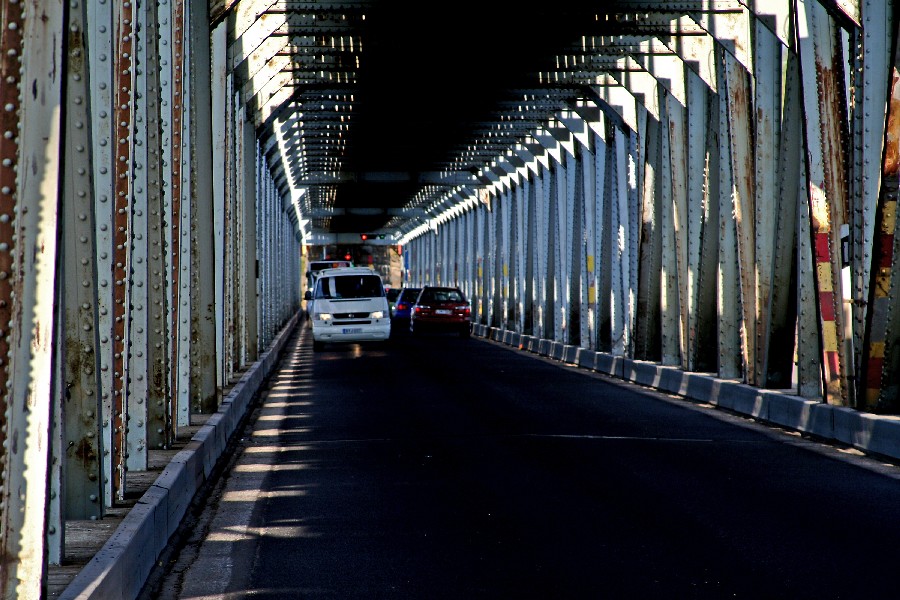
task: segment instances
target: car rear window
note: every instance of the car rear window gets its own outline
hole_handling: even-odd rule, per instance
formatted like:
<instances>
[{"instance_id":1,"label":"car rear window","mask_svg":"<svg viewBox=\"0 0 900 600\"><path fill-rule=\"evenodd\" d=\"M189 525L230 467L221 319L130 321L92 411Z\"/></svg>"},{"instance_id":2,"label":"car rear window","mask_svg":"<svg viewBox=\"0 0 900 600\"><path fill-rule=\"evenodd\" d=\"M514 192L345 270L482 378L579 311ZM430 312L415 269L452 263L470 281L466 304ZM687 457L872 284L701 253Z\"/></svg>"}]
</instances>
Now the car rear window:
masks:
<instances>
[{"instance_id":1,"label":"car rear window","mask_svg":"<svg viewBox=\"0 0 900 600\"><path fill-rule=\"evenodd\" d=\"M317 284L315 298L336 299L381 297L385 295L381 278L376 275L339 275L320 278Z\"/></svg>"},{"instance_id":2,"label":"car rear window","mask_svg":"<svg viewBox=\"0 0 900 600\"><path fill-rule=\"evenodd\" d=\"M461 292L457 290L427 290L422 293L422 300L430 302L465 302L465 299Z\"/></svg>"}]
</instances>

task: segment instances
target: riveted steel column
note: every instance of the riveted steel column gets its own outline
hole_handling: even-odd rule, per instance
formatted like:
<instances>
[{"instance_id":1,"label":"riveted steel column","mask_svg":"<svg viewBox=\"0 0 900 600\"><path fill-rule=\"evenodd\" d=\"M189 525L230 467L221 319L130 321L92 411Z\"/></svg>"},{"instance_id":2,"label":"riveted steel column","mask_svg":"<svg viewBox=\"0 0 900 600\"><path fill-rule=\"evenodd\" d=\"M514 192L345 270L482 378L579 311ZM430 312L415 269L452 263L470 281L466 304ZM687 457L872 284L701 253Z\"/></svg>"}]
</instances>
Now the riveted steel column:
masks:
<instances>
[{"instance_id":1,"label":"riveted steel column","mask_svg":"<svg viewBox=\"0 0 900 600\"><path fill-rule=\"evenodd\" d=\"M86 9L83 3L70 11L67 44L66 120L62 217L62 276L59 280L63 327L63 338L58 346L64 365L64 389L60 390L62 396L63 446L62 469L64 473L62 497L64 519L98 519L104 515L101 428L100 385L97 290L97 276L95 268L94 190L92 185L91 94L87 40L85 28ZM63 531L59 531L61 557Z\"/></svg>"},{"instance_id":2,"label":"riveted steel column","mask_svg":"<svg viewBox=\"0 0 900 600\"><path fill-rule=\"evenodd\" d=\"M160 30L163 37L168 33L169 51L166 57L172 64L171 69L164 74L171 77L169 94L167 100L171 107L165 116L169 116L168 139L168 165L169 188L167 213L169 244L169 269L171 334L169 383L173 429L177 435L177 427L189 425L189 407L186 397L186 382L181 357L188 347L183 337L182 316L186 316L183 304L189 300L184 288L190 283L187 274L189 264L184 249L186 242L185 230L189 228L189 202L185 202L187 177L184 171L184 137L186 132L185 83L184 39L185 15L184 0L170 0L171 12L167 16L171 25Z\"/></svg>"},{"instance_id":3,"label":"riveted steel column","mask_svg":"<svg viewBox=\"0 0 900 600\"><path fill-rule=\"evenodd\" d=\"M493 327L502 327L501 303L502 283L501 279L502 275L502 254L500 246L502 221L501 215L502 207L502 199L498 191L492 189L490 209L488 213L488 243L487 254L490 258L488 265L488 324Z\"/></svg>"},{"instance_id":4,"label":"riveted steel column","mask_svg":"<svg viewBox=\"0 0 900 600\"><path fill-rule=\"evenodd\" d=\"M661 203L659 199L661 195L662 182L660 174L662 163L660 151L662 136L662 125L658 120L648 119L643 138L644 144L642 156L644 162L640 220L639 247L637 251L639 263L639 275L636 302L636 311L641 317L635 321L634 336L634 358L638 359L659 361L660 357L661 286L663 234L661 230Z\"/></svg>"},{"instance_id":5,"label":"riveted steel column","mask_svg":"<svg viewBox=\"0 0 900 600\"><path fill-rule=\"evenodd\" d=\"M557 242L555 222L555 164L551 161L542 168L538 198L536 200L538 213L539 253L539 269L537 275L538 297L540 308L540 337L546 339L554 339L555 331L555 308L556 300L553 294L554 290L555 270L555 252L554 247Z\"/></svg>"},{"instance_id":6,"label":"riveted steel column","mask_svg":"<svg viewBox=\"0 0 900 600\"><path fill-rule=\"evenodd\" d=\"M796 348L797 316L799 243L797 218L798 206L806 187L801 172L803 154L802 141L802 104L798 63L795 52L783 51L782 68L784 75L781 114L775 186L777 230L773 234L775 243L772 258L772 275L771 298L768 304L769 340L766 352L765 382L768 387L785 389L792 386L795 354L813 349L813 357L817 356L815 339L806 349ZM814 316L815 304L809 306ZM808 250L809 237L804 238Z\"/></svg>"},{"instance_id":7,"label":"riveted steel column","mask_svg":"<svg viewBox=\"0 0 900 600\"><path fill-rule=\"evenodd\" d=\"M898 379L896 341L898 334L898 309L896 299L898 270L900 251L900 238L897 234L897 213L900 190L900 47L896 47L891 72L891 92L887 100L887 118L884 142L883 169L876 218L876 233L872 250L873 260L870 298L871 306L865 352L866 365L865 372L864 406L868 410L897 413L898 407Z\"/></svg>"},{"instance_id":8,"label":"riveted steel column","mask_svg":"<svg viewBox=\"0 0 900 600\"><path fill-rule=\"evenodd\" d=\"M627 134L621 128L615 128L612 133L614 137L613 145L612 170L609 174L615 173L611 180L609 203L610 207L610 227L609 231L611 259L609 266L611 274L611 346L610 350L615 355L623 357L630 346L630 332L627 328L630 315L629 272L629 250L627 246L628 238L628 197Z\"/></svg>"},{"instance_id":9,"label":"riveted steel column","mask_svg":"<svg viewBox=\"0 0 900 600\"><path fill-rule=\"evenodd\" d=\"M744 378L750 385L760 385L759 374L756 369L757 361L757 314L755 206L755 197L752 180L754 159L751 144L753 139L752 98L749 75L742 65L727 51L724 55L726 75L719 80L727 102L728 125L727 136L730 148L733 198L733 216L736 229L742 315L742 329Z\"/></svg>"},{"instance_id":10,"label":"riveted steel column","mask_svg":"<svg viewBox=\"0 0 900 600\"><path fill-rule=\"evenodd\" d=\"M595 196L593 202L594 224L594 235L591 241L594 249L595 262L594 277L596 288L596 309L595 330L592 335L596 349L608 352L611 348L612 282L611 235L611 201L617 173L614 169L615 143L615 128L608 120L602 119L603 134L595 136L595 150L593 160L594 184Z\"/></svg>"},{"instance_id":11,"label":"riveted steel column","mask_svg":"<svg viewBox=\"0 0 900 600\"><path fill-rule=\"evenodd\" d=\"M797 251L798 279L797 300L798 308L796 377L798 394L807 398L821 398L823 386L823 373L818 311L818 298L816 286L817 267L815 262L810 207L806 185L798 191L797 212ZM800 184L806 181L806 164L801 161Z\"/></svg>"},{"instance_id":12,"label":"riveted steel column","mask_svg":"<svg viewBox=\"0 0 900 600\"><path fill-rule=\"evenodd\" d=\"M500 266L499 281L500 307L499 324L505 329L514 329L514 301L510 296L515 289L514 282L514 269L510 268L514 263L512 252L514 240L514 232L511 225L513 221L515 190L507 185L499 197L500 203L499 207L500 211Z\"/></svg>"},{"instance_id":13,"label":"riveted steel column","mask_svg":"<svg viewBox=\"0 0 900 600\"><path fill-rule=\"evenodd\" d=\"M207 0L191 0L186 27L189 63L188 71L191 94L185 101L190 117L190 201L191 205L190 236L191 271L190 275L189 332L190 337L188 395L191 413L211 414L217 410L225 376L222 372L225 350L218 342L222 325L218 318L223 298L215 293L223 256L214 247L212 225L216 211L216 194L208 193L227 180L219 171L214 175L212 166L227 162L217 136L214 141L213 127L230 122L225 104L229 96L224 76L225 30L220 27L215 38L210 37ZM217 69L213 72L213 52Z\"/></svg>"},{"instance_id":14,"label":"riveted steel column","mask_svg":"<svg viewBox=\"0 0 900 600\"><path fill-rule=\"evenodd\" d=\"M115 147L113 151L114 198L112 267L113 299L112 389L113 397L113 489L115 501L124 501L126 491L128 407L128 357L131 328L129 317L130 294L128 289L131 278L131 215L134 173L134 142L132 128L135 116L135 75L134 54L136 49L134 24L135 18L133 2L121 0L114 5L115 37L113 112L114 117L113 140Z\"/></svg>"},{"instance_id":15,"label":"riveted steel column","mask_svg":"<svg viewBox=\"0 0 900 600\"><path fill-rule=\"evenodd\" d=\"M672 158L672 136L668 131L670 124L669 111L672 105L678 103L669 100L670 95L665 93L660 105L661 120L665 125L661 140L661 169L662 191L661 197L662 251L662 287L661 292L662 314L661 328L662 342L662 350L661 363L668 365L681 365L681 338L680 287L678 267L678 235L676 210L677 210L673 169L677 163Z\"/></svg>"},{"instance_id":16,"label":"riveted steel column","mask_svg":"<svg viewBox=\"0 0 900 600\"><path fill-rule=\"evenodd\" d=\"M649 112L641 105L637 105L636 118L638 130L626 131L626 167L627 171L626 188L626 204L622 210L622 218L627 224L624 230L624 273L623 277L625 300L623 317L624 321L624 338L623 356L634 357L634 333L637 314L639 239L641 207L641 187L643 183L643 158L639 150L641 141L646 134L646 124Z\"/></svg>"},{"instance_id":17,"label":"riveted steel column","mask_svg":"<svg viewBox=\"0 0 900 600\"><path fill-rule=\"evenodd\" d=\"M91 90L91 122L93 149L93 175L96 227L96 267L98 279L97 309L98 313L100 376L101 386L98 391L102 406L101 429L103 501L105 506L113 505L113 476L114 460L112 426L114 418L113 401L113 284L112 278L113 258L112 254L113 242L113 146L112 81L113 23L112 3L88 2L87 7L87 22L91 24L89 34L89 46L95 50L88 53Z\"/></svg>"},{"instance_id":18,"label":"riveted steel column","mask_svg":"<svg viewBox=\"0 0 900 600\"><path fill-rule=\"evenodd\" d=\"M673 312L673 336L677 334L678 359L672 356L673 361L684 369L691 369L689 357L692 351L692 340L690 335L691 315L690 295L691 277L688 255L689 238L692 234L688 217L688 181L689 177L687 132L690 128L687 122L686 108L671 94L667 94L665 114L669 141L669 150L671 193L671 224L673 228L674 255L673 300L676 304L677 317ZM683 75L676 75L679 92L683 91ZM673 339L673 351L676 343Z\"/></svg>"},{"instance_id":19,"label":"riveted steel column","mask_svg":"<svg viewBox=\"0 0 900 600\"><path fill-rule=\"evenodd\" d=\"M165 188L163 155L165 146L162 135L164 107L163 102L164 72L160 34L159 5L152 4L147 7L144 39L145 61L143 75L146 81L147 137L147 190L148 194L147 225L147 307L148 311L147 348L148 381L147 400L147 443L149 448L168 448L172 441L168 369L169 354L168 281L166 254L167 239L164 200Z\"/></svg>"},{"instance_id":20,"label":"riveted steel column","mask_svg":"<svg viewBox=\"0 0 900 600\"><path fill-rule=\"evenodd\" d=\"M486 306L485 301L485 281L486 243L487 227L486 223L488 214L485 202L486 192L479 189L479 201L474 210L474 225L473 229L475 252L476 271L475 276L475 294L477 298L477 306L472 307L476 315L476 323L487 324L485 317Z\"/></svg>"},{"instance_id":21,"label":"riveted steel column","mask_svg":"<svg viewBox=\"0 0 900 600\"><path fill-rule=\"evenodd\" d=\"M841 279L841 226L847 223L846 206L847 199L842 132L842 114L846 109L843 88L842 52L836 41L836 27L825 8L817 2L799 1L798 5L799 49L803 87L809 195L817 279L825 388L823 392L827 403L837 405L853 405L852 390L847 386L848 362L844 355L843 302Z\"/></svg>"},{"instance_id":22,"label":"riveted steel column","mask_svg":"<svg viewBox=\"0 0 900 600\"><path fill-rule=\"evenodd\" d=\"M530 213L532 205L531 198L532 181L530 175L526 175L516 190L515 224L516 230L515 248L516 300L516 331L527 335L531 333L531 316L533 303L530 275L532 271L532 254L533 242L530 229L532 219Z\"/></svg>"},{"instance_id":23,"label":"riveted steel column","mask_svg":"<svg viewBox=\"0 0 900 600\"><path fill-rule=\"evenodd\" d=\"M896 344L895 296L896 234L897 195L900 182L900 58L896 49L892 58L888 50L897 38L893 2L865 2L863 12L865 28L862 35L863 52L854 52L857 74L865 83L857 88L855 103L862 107L854 115L854 154L859 160L854 165L855 175L852 179L855 186L856 205L862 214L851 213L857 229L862 228L864 232L853 237L863 240L861 250L855 247L853 260L860 265L853 270L862 285L855 285L854 297L864 292L870 308L864 319L866 323L863 378L859 383L865 410L898 412L896 355L892 351ZM856 323L866 311L864 302L857 302L854 307L854 333L859 329ZM883 144L883 164L878 164L874 153L864 150ZM884 72L890 73L890 88L885 88ZM877 211L872 201L877 201Z\"/></svg>"},{"instance_id":24,"label":"riveted steel column","mask_svg":"<svg viewBox=\"0 0 900 600\"><path fill-rule=\"evenodd\" d=\"M147 435L148 405L147 353L148 303L148 211L149 204L148 139L148 94L146 72L156 67L148 65L148 43L155 44L157 40L147 37L147 8L142 4L133 14L134 85L132 134L133 138L133 187L131 207L128 216L130 224L130 274L126 290L128 299L127 312L129 337L126 349L126 397L127 403L126 452L126 471L142 471L147 469L148 453Z\"/></svg>"},{"instance_id":25,"label":"riveted steel column","mask_svg":"<svg viewBox=\"0 0 900 600\"><path fill-rule=\"evenodd\" d=\"M720 90L715 108L719 116L716 138L718 142L718 169L711 168L711 172L718 172L719 208L720 223L719 227L718 284L718 375L723 378L736 379L743 377L744 363L741 347L742 333L740 283L738 273L738 245L732 195L735 184L734 180L731 144L729 140L729 105L723 94L728 94L724 76L719 76ZM720 46L717 50L717 65L724 71L724 51Z\"/></svg>"},{"instance_id":26,"label":"riveted steel column","mask_svg":"<svg viewBox=\"0 0 900 600\"><path fill-rule=\"evenodd\" d=\"M586 154L589 161L591 155L585 151L583 146L580 142L574 144L574 154L570 156L571 168L568 169L567 188L570 209L568 218L569 236L569 267L568 278L570 283L567 292L569 300L569 338L568 343L580 346L584 346L584 341L581 337L581 322L586 316L582 303L582 280L581 273L584 266L584 235L582 227L583 220L584 192L583 178L584 174L583 163Z\"/></svg>"},{"instance_id":27,"label":"riveted steel column","mask_svg":"<svg viewBox=\"0 0 900 600\"><path fill-rule=\"evenodd\" d=\"M710 141L709 136L711 118L719 119L717 114L711 116L708 110L709 89L706 83L691 70L686 70L687 116L688 127L687 148L688 171L687 178L687 219L689 232L687 254L687 287L688 317L687 332L688 340L687 369L693 371L714 371L716 367L715 346L716 327L715 294L717 225L717 200L709 197L709 168L707 162Z\"/></svg>"},{"instance_id":28,"label":"riveted steel column","mask_svg":"<svg viewBox=\"0 0 900 600\"><path fill-rule=\"evenodd\" d=\"M769 348L787 346L790 338L778 340L772 339L772 318L771 305L774 282L774 259L781 198L778 194L778 159L780 151L780 138L781 85L782 79L781 44L774 34L757 19L753 19L754 98L755 134L753 187L755 194L755 261L757 300L757 320L754 335L757 352L754 366L756 384L766 388L769 383Z\"/></svg>"},{"instance_id":29,"label":"riveted steel column","mask_svg":"<svg viewBox=\"0 0 900 600\"><path fill-rule=\"evenodd\" d=\"M4 558L0 573L0 590L5 598L40 598L46 581L45 559L48 516L53 408L60 408L52 394L53 353L56 333L56 273L62 142L61 120L64 69L65 9L59 0L39 4L25 3L22 9L3 1L0 38L3 104L0 110L0 249L0 297L3 349L3 385L0 392L3 404L0 503L0 553Z\"/></svg>"},{"instance_id":30,"label":"riveted steel column","mask_svg":"<svg viewBox=\"0 0 900 600\"><path fill-rule=\"evenodd\" d=\"M245 276L241 282L244 288L245 305L242 319L245 324L245 351L248 364L257 361L259 354L259 334L257 316L260 307L257 289L258 273L257 238L257 220L255 215L257 182L256 161L257 143L253 127L241 117L240 133L243 137L242 152L240 157L243 173L241 192L243 199L244 256Z\"/></svg>"},{"instance_id":31,"label":"riveted steel column","mask_svg":"<svg viewBox=\"0 0 900 600\"><path fill-rule=\"evenodd\" d=\"M596 280L595 231L596 203L595 186L597 182L595 178L595 156L597 141L597 134L589 133L589 146L583 147L581 164L582 174L581 182L583 200L582 204L580 229L583 260L580 272L581 284L580 288L581 304L580 336L581 346L596 351L596 291Z\"/></svg>"}]
</instances>

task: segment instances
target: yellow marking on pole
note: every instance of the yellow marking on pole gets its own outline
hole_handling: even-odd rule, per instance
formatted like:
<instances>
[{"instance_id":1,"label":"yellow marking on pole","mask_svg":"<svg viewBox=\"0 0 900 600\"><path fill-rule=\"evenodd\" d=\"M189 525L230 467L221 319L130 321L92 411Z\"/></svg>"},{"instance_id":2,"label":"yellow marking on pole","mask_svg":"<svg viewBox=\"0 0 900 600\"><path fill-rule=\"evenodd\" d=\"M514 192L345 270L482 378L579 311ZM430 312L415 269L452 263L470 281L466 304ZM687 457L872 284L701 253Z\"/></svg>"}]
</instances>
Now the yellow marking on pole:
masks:
<instances>
[{"instance_id":1,"label":"yellow marking on pole","mask_svg":"<svg viewBox=\"0 0 900 600\"><path fill-rule=\"evenodd\" d=\"M816 267L817 273L817 280L819 284L819 288L818 290L820 293L833 292L834 290L830 263L817 263Z\"/></svg>"},{"instance_id":2,"label":"yellow marking on pole","mask_svg":"<svg viewBox=\"0 0 900 600\"><path fill-rule=\"evenodd\" d=\"M822 330L824 350L827 352L837 352L838 348L838 339L835 321L826 321L822 323Z\"/></svg>"},{"instance_id":3,"label":"yellow marking on pole","mask_svg":"<svg viewBox=\"0 0 900 600\"><path fill-rule=\"evenodd\" d=\"M869 358L884 358L885 346L885 342L871 342L869 350Z\"/></svg>"}]
</instances>

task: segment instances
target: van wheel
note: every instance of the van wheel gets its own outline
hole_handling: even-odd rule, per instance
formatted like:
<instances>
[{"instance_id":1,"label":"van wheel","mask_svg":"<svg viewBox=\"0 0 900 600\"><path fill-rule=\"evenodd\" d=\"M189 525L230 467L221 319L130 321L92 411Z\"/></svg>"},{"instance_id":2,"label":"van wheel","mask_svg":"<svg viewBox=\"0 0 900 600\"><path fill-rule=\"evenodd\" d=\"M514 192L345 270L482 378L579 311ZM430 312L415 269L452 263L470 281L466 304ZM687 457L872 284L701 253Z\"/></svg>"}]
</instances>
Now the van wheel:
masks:
<instances>
[{"instance_id":1,"label":"van wheel","mask_svg":"<svg viewBox=\"0 0 900 600\"><path fill-rule=\"evenodd\" d=\"M319 352L323 350L325 345L325 343L321 341L315 341L314 339L313 344L313 348L314 352Z\"/></svg>"}]
</instances>

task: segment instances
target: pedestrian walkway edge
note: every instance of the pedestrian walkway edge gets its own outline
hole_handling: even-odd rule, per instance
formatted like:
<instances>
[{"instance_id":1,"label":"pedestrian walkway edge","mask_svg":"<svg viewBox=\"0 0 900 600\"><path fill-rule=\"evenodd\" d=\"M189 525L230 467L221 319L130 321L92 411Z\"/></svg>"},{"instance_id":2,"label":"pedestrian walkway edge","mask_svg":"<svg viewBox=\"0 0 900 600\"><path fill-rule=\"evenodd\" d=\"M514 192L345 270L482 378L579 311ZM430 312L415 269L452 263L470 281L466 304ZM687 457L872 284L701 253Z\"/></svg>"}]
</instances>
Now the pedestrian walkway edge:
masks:
<instances>
[{"instance_id":1,"label":"pedestrian walkway edge","mask_svg":"<svg viewBox=\"0 0 900 600\"><path fill-rule=\"evenodd\" d=\"M156 562L183 518L194 496L207 479L260 387L276 365L280 354L301 317L298 312L286 324L270 346L248 370L224 398L216 413L212 415L181 451L177 453L148 490L128 513L104 546L83 568L61 594L60 600L133 600L138 597Z\"/></svg>"}]
</instances>

